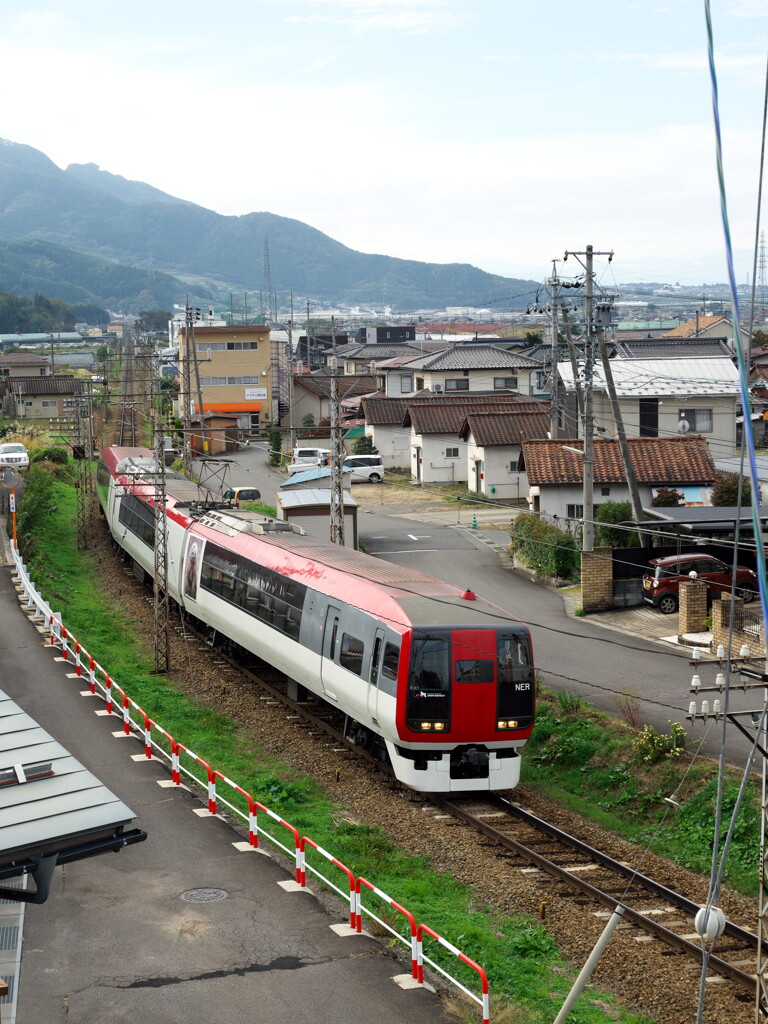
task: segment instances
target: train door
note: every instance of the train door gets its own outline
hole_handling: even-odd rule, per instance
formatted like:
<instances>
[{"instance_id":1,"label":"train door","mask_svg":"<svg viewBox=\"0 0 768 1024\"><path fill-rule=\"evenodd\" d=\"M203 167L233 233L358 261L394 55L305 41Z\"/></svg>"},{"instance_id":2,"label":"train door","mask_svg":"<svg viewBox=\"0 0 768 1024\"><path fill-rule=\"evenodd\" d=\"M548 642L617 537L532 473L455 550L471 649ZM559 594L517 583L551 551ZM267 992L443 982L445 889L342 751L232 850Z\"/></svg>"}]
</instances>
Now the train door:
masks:
<instances>
[{"instance_id":1,"label":"train door","mask_svg":"<svg viewBox=\"0 0 768 1024\"><path fill-rule=\"evenodd\" d=\"M383 630L376 630L369 670L368 709L369 714L374 724L378 724L378 710L379 676L385 644L385 635Z\"/></svg>"},{"instance_id":2,"label":"train door","mask_svg":"<svg viewBox=\"0 0 768 1024\"><path fill-rule=\"evenodd\" d=\"M321 677L321 683L324 694L334 700L338 699L334 691L333 676L340 636L340 609L330 604L326 611L322 642Z\"/></svg>"},{"instance_id":3,"label":"train door","mask_svg":"<svg viewBox=\"0 0 768 1024\"><path fill-rule=\"evenodd\" d=\"M454 684L452 698L452 731L456 739L471 740L493 728L496 718L496 633L494 629L452 630L452 653Z\"/></svg>"}]
</instances>

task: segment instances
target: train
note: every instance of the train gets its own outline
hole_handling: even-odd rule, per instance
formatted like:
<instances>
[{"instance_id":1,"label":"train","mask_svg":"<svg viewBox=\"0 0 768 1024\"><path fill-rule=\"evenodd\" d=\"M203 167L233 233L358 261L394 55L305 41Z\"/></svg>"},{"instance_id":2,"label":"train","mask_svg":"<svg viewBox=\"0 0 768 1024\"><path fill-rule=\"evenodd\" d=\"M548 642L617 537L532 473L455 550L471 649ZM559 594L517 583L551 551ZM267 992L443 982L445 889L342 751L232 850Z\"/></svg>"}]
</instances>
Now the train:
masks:
<instances>
[{"instance_id":1,"label":"train","mask_svg":"<svg viewBox=\"0 0 768 1024\"><path fill-rule=\"evenodd\" d=\"M530 631L524 623L472 592L366 554L307 535L294 524L219 503L201 502L198 486L176 472L165 471L165 548L168 597L187 615L233 646L255 655L342 713L346 738L382 760L388 759L398 780L418 792L453 793L512 789L520 779L521 751L533 729L535 714L535 677ZM114 541L140 578L154 578L158 468L153 454L148 448L111 446L100 453L96 477L99 502Z\"/></svg>"}]
</instances>

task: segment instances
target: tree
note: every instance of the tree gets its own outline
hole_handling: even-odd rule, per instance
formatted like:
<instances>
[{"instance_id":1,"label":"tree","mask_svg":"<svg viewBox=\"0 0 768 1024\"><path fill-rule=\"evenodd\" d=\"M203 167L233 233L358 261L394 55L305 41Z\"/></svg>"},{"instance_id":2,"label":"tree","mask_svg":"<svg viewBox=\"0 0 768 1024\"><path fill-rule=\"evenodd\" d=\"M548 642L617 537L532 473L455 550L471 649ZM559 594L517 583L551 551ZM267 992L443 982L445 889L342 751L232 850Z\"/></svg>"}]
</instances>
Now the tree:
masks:
<instances>
[{"instance_id":1,"label":"tree","mask_svg":"<svg viewBox=\"0 0 768 1024\"><path fill-rule=\"evenodd\" d=\"M711 496L712 505L720 507L735 507L740 503L742 507L749 507L751 503L751 484L747 478L741 478L741 502L739 502L739 474L735 473L717 472L715 476L715 481Z\"/></svg>"},{"instance_id":2,"label":"tree","mask_svg":"<svg viewBox=\"0 0 768 1024\"><path fill-rule=\"evenodd\" d=\"M353 454L359 455L362 454L379 454L378 450L373 443L372 438L366 434L364 434L356 439L353 446Z\"/></svg>"},{"instance_id":3,"label":"tree","mask_svg":"<svg viewBox=\"0 0 768 1024\"><path fill-rule=\"evenodd\" d=\"M627 529L613 529L609 524L616 524L632 520L632 507L629 501L618 502L611 501L600 504L595 510L595 523L607 525L597 525L595 533L595 541L597 545L616 548L640 546L638 534Z\"/></svg>"},{"instance_id":4,"label":"tree","mask_svg":"<svg viewBox=\"0 0 768 1024\"><path fill-rule=\"evenodd\" d=\"M532 348L542 343L543 341L543 334L539 331L526 331L524 335L524 348Z\"/></svg>"},{"instance_id":5,"label":"tree","mask_svg":"<svg viewBox=\"0 0 768 1024\"><path fill-rule=\"evenodd\" d=\"M279 428L273 428L269 433L269 465L279 465L281 460L282 450L282 434Z\"/></svg>"},{"instance_id":6,"label":"tree","mask_svg":"<svg viewBox=\"0 0 768 1024\"><path fill-rule=\"evenodd\" d=\"M685 503L684 495L679 491L665 487L660 487L651 502L651 507L682 507Z\"/></svg>"}]
</instances>

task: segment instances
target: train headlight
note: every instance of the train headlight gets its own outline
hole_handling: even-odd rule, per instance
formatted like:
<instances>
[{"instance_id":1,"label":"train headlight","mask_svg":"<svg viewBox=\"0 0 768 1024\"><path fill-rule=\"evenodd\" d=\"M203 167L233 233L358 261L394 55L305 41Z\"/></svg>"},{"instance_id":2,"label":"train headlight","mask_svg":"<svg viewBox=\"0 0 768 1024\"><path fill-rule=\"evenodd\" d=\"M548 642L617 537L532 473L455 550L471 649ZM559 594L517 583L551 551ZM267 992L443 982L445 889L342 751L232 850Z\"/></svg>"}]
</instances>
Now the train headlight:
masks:
<instances>
[{"instance_id":1,"label":"train headlight","mask_svg":"<svg viewBox=\"0 0 768 1024\"><path fill-rule=\"evenodd\" d=\"M432 722L427 721L420 723L420 729L423 731L431 731L433 726Z\"/></svg>"},{"instance_id":2,"label":"train headlight","mask_svg":"<svg viewBox=\"0 0 768 1024\"><path fill-rule=\"evenodd\" d=\"M445 731L447 727L447 723L444 721L437 721L434 720L430 721L423 721L419 722L417 728L421 731Z\"/></svg>"},{"instance_id":3,"label":"train headlight","mask_svg":"<svg viewBox=\"0 0 768 1024\"><path fill-rule=\"evenodd\" d=\"M518 727L518 720L507 719L501 720L501 719L497 721L497 729L502 730L510 729L514 729Z\"/></svg>"},{"instance_id":4,"label":"train headlight","mask_svg":"<svg viewBox=\"0 0 768 1024\"><path fill-rule=\"evenodd\" d=\"M441 721L435 721L434 724L434 731L445 731L445 723Z\"/></svg>"}]
</instances>

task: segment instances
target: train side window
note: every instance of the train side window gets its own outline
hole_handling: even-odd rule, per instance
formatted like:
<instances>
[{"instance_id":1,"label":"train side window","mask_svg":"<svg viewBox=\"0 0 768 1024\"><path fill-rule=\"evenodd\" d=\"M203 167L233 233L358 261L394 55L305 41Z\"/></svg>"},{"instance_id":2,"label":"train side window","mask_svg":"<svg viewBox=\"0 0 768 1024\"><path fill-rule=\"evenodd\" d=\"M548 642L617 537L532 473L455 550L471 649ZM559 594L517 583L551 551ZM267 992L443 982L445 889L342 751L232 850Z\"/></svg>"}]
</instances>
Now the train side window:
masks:
<instances>
[{"instance_id":1,"label":"train side window","mask_svg":"<svg viewBox=\"0 0 768 1024\"><path fill-rule=\"evenodd\" d=\"M333 623L329 651L329 656L331 660L335 660L336 645L339 621L339 618L334 618Z\"/></svg>"},{"instance_id":2,"label":"train side window","mask_svg":"<svg viewBox=\"0 0 768 1024\"><path fill-rule=\"evenodd\" d=\"M395 645L388 642L385 646L381 669L381 673L385 678L396 681L399 667L400 649Z\"/></svg>"},{"instance_id":3,"label":"train side window","mask_svg":"<svg viewBox=\"0 0 768 1024\"><path fill-rule=\"evenodd\" d=\"M363 641L346 633L342 634L339 662L342 666L355 673L362 676L364 648Z\"/></svg>"}]
</instances>

